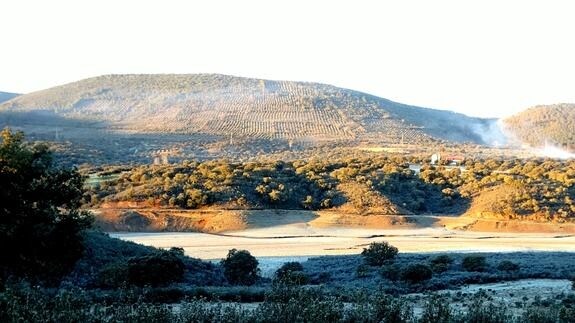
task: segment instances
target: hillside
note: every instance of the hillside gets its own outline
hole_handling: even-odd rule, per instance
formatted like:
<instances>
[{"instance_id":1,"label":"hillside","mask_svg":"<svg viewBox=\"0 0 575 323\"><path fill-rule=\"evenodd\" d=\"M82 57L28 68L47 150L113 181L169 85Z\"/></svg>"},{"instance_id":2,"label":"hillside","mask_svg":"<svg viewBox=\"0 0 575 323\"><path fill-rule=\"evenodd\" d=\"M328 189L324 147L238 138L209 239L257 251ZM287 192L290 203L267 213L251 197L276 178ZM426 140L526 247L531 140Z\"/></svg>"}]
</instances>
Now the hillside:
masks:
<instances>
[{"instance_id":1,"label":"hillside","mask_svg":"<svg viewBox=\"0 0 575 323\"><path fill-rule=\"evenodd\" d=\"M299 160L290 162L272 161L262 162L196 161L164 166L112 167L101 167L86 171L101 180L88 183L84 200L86 207L105 209L100 215L100 219L114 223L114 227L127 232L132 226L165 229L211 227L213 231L220 230L222 223L217 214L202 212L212 210L261 210L278 209L301 210L324 210L359 215L464 215L472 219L524 220L546 223L575 223L575 161L543 159L469 159L463 168L443 166L435 167L408 156L371 156L362 158L330 158L305 161ZM419 174L411 170L410 163L422 164ZM186 218L183 211L192 209L202 211ZM115 211L129 208L138 211L119 215ZM172 221L165 220L167 215L172 215ZM241 223L233 222L236 229Z\"/></svg>"},{"instance_id":2,"label":"hillside","mask_svg":"<svg viewBox=\"0 0 575 323\"><path fill-rule=\"evenodd\" d=\"M354 146L360 143L395 144L427 144L444 140L456 142L487 143L482 135L490 130L494 120L473 118L452 112L405 105L363 93L322 84L263 80L211 74L191 75L109 75L92 78L24 95L0 105L0 124L20 127L33 135L44 135L43 139L74 141L121 135L146 135L145 140L158 139L158 135L165 136L156 143L151 143L154 149L171 149L176 146L165 146L168 136L184 136L179 139L178 151L186 151L191 141L198 147L204 146L205 150L194 155L206 154L213 143L248 146L259 140L262 147L271 147L270 141L290 148L295 145L314 145L327 142L347 143ZM151 148L113 142L134 153Z\"/></svg>"},{"instance_id":3,"label":"hillside","mask_svg":"<svg viewBox=\"0 0 575 323\"><path fill-rule=\"evenodd\" d=\"M545 105L535 106L513 116L503 120L505 128L520 141L534 147L541 147L548 144L560 147L571 151L575 151L575 104L558 104L554 105Z\"/></svg>"},{"instance_id":4,"label":"hillside","mask_svg":"<svg viewBox=\"0 0 575 323\"><path fill-rule=\"evenodd\" d=\"M20 95L20 94L13 93L7 92L0 92L0 103L7 101L11 99Z\"/></svg>"}]
</instances>

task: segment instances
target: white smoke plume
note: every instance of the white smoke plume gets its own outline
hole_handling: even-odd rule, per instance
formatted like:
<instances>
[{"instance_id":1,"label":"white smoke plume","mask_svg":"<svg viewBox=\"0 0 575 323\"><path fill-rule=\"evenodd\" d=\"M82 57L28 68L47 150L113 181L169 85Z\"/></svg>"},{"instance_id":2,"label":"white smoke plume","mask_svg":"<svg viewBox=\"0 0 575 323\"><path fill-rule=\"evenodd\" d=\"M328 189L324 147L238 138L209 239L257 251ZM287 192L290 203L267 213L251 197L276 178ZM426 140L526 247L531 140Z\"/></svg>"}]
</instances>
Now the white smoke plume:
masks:
<instances>
[{"instance_id":1,"label":"white smoke plume","mask_svg":"<svg viewBox=\"0 0 575 323\"><path fill-rule=\"evenodd\" d=\"M493 147L501 147L509 145L512 141L512 139L503 128L503 122L499 119L491 119L487 120L483 120L480 122L475 122L467 124L470 130L478 136L485 145Z\"/></svg>"},{"instance_id":2,"label":"white smoke plume","mask_svg":"<svg viewBox=\"0 0 575 323\"><path fill-rule=\"evenodd\" d=\"M537 148L533 149L534 154L541 157L546 157L558 159L570 159L575 158L575 154L567 151L558 147L546 143L544 147L540 148Z\"/></svg>"}]
</instances>

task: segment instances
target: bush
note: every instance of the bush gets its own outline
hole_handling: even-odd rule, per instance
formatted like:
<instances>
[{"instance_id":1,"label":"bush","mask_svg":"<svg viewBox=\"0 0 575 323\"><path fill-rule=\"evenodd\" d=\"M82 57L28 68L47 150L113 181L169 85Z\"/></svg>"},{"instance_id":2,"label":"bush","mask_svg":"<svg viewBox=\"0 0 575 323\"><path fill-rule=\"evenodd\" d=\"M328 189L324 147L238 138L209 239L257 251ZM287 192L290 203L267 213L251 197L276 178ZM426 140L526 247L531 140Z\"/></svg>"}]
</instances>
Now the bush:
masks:
<instances>
[{"instance_id":1,"label":"bush","mask_svg":"<svg viewBox=\"0 0 575 323\"><path fill-rule=\"evenodd\" d=\"M444 272L448 270L450 264L453 263L453 259L450 256L446 255L440 255L435 257L430 261L432 270L437 273L439 273Z\"/></svg>"},{"instance_id":2,"label":"bush","mask_svg":"<svg viewBox=\"0 0 575 323\"><path fill-rule=\"evenodd\" d=\"M308 277L303 272L303 266L298 262L288 262L284 264L276 271L275 276L277 282L293 285L305 285L308 281Z\"/></svg>"},{"instance_id":3,"label":"bush","mask_svg":"<svg viewBox=\"0 0 575 323\"><path fill-rule=\"evenodd\" d=\"M501 323L511 322L512 316L507 306L503 304L494 304L490 299L485 292L480 291L474 295L471 303L468 307L468 310L462 314L454 321L459 322L478 322Z\"/></svg>"},{"instance_id":4,"label":"bush","mask_svg":"<svg viewBox=\"0 0 575 323\"><path fill-rule=\"evenodd\" d=\"M368 266L364 264L361 264L357 266L356 271L356 277L359 278L364 278L368 276L369 272L369 266Z\"/></svg>"},{"instance_id":5,"label":"bush","mask_svg":"<svg viewBox=\"0 0 575 323\"><path fill-rule=\"evenodd\" d=\"M317 276L312 278L310 281L310 283L317 284L322 284L330 282L332 278L330 272L320 272Z\"/></svg>"},{"instance_id":6,"label":"bush","mask_svg":"<svg viewBox=\"0 0 575 323\"><path fill-rule=\"evenodd\" d=\"M429 261L433 264L445 264L449 265L449 264L453 263L453 259L448 255L439 255L435 257Z\"/></svg>"},{"instance_id":7,"label":"bush","mask_svg":"<svg viewBox=\"0 0 575 323\"><path fill-rule=\"evenodd\" d=\"M258 260L250 254L247 250L230 249L228 253L227 257L221 261L221 263L224 269L224 274L229 283L235 285L252 285L257 281L258 275Z\"/></svg>"},{"instance_id":8,"label":"bush","mask_svg":"<svg viewBox=\"0 0 575 323\"><path fill-rule=\"evenodd\" d=\"M126 262L117 262L106 265L99 271L97 275L96 282L97 286L107 288L113 288L124 287L129 284L128 273L128 267Z\"/></svg>"},{"instance_id":9,"label":"bush","mask_svg":"<svg viewBox=\"0 0 575 323\"><path fill-rule=\"evenodd\" d=\"M437 295L431 295L424 305L423 312L418 322L423 323L447 323L452 322L452 311L449 305L449 301Z\"/></svg>"},{"instance_id":10,"label":"bush","mask_svg":"<svg viewBox=\"0 0 575 323\"><path fill-rule=\"evenodd\" d=\"M501 261L497 267L497 269L501 271L512 272L518 271L520 269L519 265L513 262L508 260L503 260L505 261Z\"/></svg>"},{"instance_id":11,"label":"bush","mask_svg":"<svg viewBox=\"0 0 575 323\"><path fill-rule=\"evenodd\" d=\"M166 251L162 251L155 254L132 258L128 260L128 266L127 270L128 274L128 282L133 285L142 286L149 285L155 287L182 280L185 266L181 259L172 253Z\"/></svg>"},{"instance_id":12,"label":"bush","mask_svg":"<svg viewBox=\"0 0 575 323\"><path fill-rule=\"evenodd\" d=\"M384 278L394 281L398 281L401 277L401 272L402 274L401 268L399 265L393 264L389 264L384 266L383 266L380 271L381 276Z\"/></svg>"},{"instance_id":13,"label":"bush","mask_svg":"<svg viewBox=\"0 0 575 323\"><path fill-rule=\"evenodd\" d=\"M396 298L381 292L377 292L370 300L371 310L369 321L378 322L392 323L413 322L413 310L409 303L400 298Z\"/></svg>"},{"instance_id":14,"label":"bush","mask_svg":"<svg viewBox=\"0 0 575 323\"><path fill-rule=\"evenodd\" d=\"M309 282L309 278L305 273L298 271L292 271L294 272L289 272L279 281L285 284L296 285L304 285L308 283Z\"/></svg>"},{"instance_id":15,"label":"bush","mask_svg":"<svg viewBox=\"0 0 575 323\"><path fill-rule=\"evenodd\" d=\"M382 266L386 262L391 260L395 258L398 253L398 249L391 245L386 242L374 242L369 245L369 247L364 249L361 254L366 262L370 265L375 266Z\"/></svg>"},{"instance_id":16,"label":"bush","mask_svg":"<svg viewBox=\"0 0 575 323\"><path fill-rule=\"evenodd\" d=\"M156 303L177 303L181 301L186 296L183 290L179 288L175 287L161 287L159 288L152 288L144 290L144 291L141 297L147 302Z\"/></svg>"},{"instance_id":17,"label":"bush","mask_svg":"<svg viewBox=\"0 0 575 323\"><path fill-rule=\"evenodd\" d=\"M245 321L268 322L341 322L344 316L344 305L342 301L335 297L327 295L320 290L316 289L310 289L284 285L275 285L267 294L264 302L256 308L251 319Z\"/></svg>"},{"instance_id":18,"label":"bush","mask_svg":"<svg viewBox=\"0 0 575 323\"><path fill-rule=\"evenodd\" d=\"M462 264L463 268L467 271L473 272L481 272L485 271L487 266L486 259L484 256L474 255L470 255L472 256L467 256L463 258Z\"/></svg>"},{"instance_id":19,"label":"bush","mask_svg":"<svg viewBox=\"0 0 575 323\"><path fill-rule=\"evenodd\" d=\"M411 264L403 271L401 276L403 280L413 283L422 282L420 281L429 280L432 276L432 272L431 268L427 265L423 264Z\"/></svg>"},{"instance_id":20,"label":"bush","mask_svg":"<svg viewBox=\"0 0 575 323\"><path fill-rule=\"evenodd\" d=\"M276 277L280 278L283 275L289 272L299 271L303 271L303 266L298 262L285 262L281 267L276 270Z\"/></svg>"}]
</instances>

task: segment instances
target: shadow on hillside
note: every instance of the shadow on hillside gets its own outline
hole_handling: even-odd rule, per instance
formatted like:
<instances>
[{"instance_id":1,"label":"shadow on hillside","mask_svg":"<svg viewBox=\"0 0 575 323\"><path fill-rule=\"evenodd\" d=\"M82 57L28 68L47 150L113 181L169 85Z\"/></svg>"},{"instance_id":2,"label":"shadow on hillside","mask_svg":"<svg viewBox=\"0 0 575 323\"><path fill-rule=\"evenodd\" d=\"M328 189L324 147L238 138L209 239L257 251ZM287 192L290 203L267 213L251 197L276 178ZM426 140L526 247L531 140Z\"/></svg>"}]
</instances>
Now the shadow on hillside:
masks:
<instances>
[{"instance_id":1,"label":"shadow on hillside","mask_svg":"<svg viewBox=\"0 0 575 323\"><path fill-rule=\"evenodd\" d=\"M444 190L441 186L427 183L417 176L408 176L404 174L394 173L388 175L380 182L384 184L377 185L377 189L381 194L385 196L397 206L413 214L428 215L462 215L471 207L471 199L462 197L450 190Z\"/></svg>"},{"instance_id":2,"label":"shadow on hillside","mask_svg":"<svg viewBox=\"0 0 575 323\"><path fill-rule=\"evenodd\" d=\"M63 117L53 111L45 110L32 110L30 111L0 111L0 129L7 127L24 131L28 140L52 142L59 146L56 150L56 159L66 165L79 165L85 163L94 165L113 164L152 164L155 158L160 154L167 155L169 163L180 162L184 160L204 160L224 158L241 159L250 159L257 155L299 151L308 147L300 143L292 143L284 139L241 138L214 134L187 132L183 130L179 133L149 132L136 131L119 123L113 124L106 122Z\"/></svg>"},{"instance_id":3,"label":"shadow on hillside","mask_svg":"<svg viewBox=\"0 0 575 323\"><path fill-rule=\"evenodd\" d=\"M296 224L300 224L304 227L306 227L308 222L312 221L318 217L317 213L313 211L299 210L289 210L272 209L268 210L250 210L245 212L246 216L246 221L249 228L264 228Z\"/></svg>"},{"instance_id":4,"label":"shadow on hillside","mask_svg":"<svg viewBox=\"0 0 575 323\"><path fill-rule=\"evenodd\" d=\"M39 110L21 111L0 111L0 127L13 127L18 129L27 130L31 134L46 135L50 135L54 136L54 139L57 139L57 131L61 131L66 128L101 128L103 129L109 126L106 122L85 120L81 119L69 118L62 117L53 111L37 109Z\"/></svg>"}]
</instances>

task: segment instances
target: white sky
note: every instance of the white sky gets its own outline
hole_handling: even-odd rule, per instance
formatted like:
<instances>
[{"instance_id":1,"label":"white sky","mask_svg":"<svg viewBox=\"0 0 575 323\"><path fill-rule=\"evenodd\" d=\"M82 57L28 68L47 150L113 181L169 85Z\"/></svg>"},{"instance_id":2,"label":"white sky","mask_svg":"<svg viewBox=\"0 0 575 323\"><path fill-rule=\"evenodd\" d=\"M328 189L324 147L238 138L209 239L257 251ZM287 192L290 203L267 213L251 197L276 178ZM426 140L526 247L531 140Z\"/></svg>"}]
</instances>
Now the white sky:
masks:
<instances>
[{"instance_id":1,"label":"white sky","mask_svg":"<svg viewBox=\"0 0 575 323\"><path fill-rule=\"evenodd\" d=\"M29 92L97 75L115 73L219 73L262 78L322 82L366 92L403 103L452 110L478 116L505 116L536 104L575 102L575 2L567 0L515 1L506 0L402 1L326 1L314 0L249 1L197 0L181 1L73 0L1 0L0 12L0 91Z\"/></svg>"}]
</instances>

